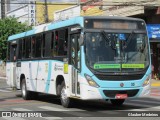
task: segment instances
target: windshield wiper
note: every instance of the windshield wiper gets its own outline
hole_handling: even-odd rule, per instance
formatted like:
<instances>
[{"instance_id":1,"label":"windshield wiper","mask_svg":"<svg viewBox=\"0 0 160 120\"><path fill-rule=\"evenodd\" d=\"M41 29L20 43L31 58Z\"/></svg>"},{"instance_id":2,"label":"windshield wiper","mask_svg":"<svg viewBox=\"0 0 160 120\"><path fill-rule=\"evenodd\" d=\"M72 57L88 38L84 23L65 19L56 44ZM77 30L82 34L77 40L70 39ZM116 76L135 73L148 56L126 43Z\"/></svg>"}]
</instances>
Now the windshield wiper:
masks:
<instances>
[{"instance_id":1,"label":"windshield wiper","mask_svg":"<svg viewBox=\"0 0 160 120\"><path fill-rule=\"evenodd\" d=\"M101 32L108 45L114 50L117 48L112 45L112 41L110 40L109 39L106 35L106 32L104 30Z\"/></svg>"},{"instance_id":2,"label":"windshield wiper","mask_svg":"<svg viewBox=\"0 0 160 120\"><path fill-rule=\"evenodd\" d=\"M126 43L123 47L123 49L127 48L127 47L130 42L133 35L133 31L132 31L129 36L128 39L126 39L127 42Z\"/></svg>"}]
</instances>

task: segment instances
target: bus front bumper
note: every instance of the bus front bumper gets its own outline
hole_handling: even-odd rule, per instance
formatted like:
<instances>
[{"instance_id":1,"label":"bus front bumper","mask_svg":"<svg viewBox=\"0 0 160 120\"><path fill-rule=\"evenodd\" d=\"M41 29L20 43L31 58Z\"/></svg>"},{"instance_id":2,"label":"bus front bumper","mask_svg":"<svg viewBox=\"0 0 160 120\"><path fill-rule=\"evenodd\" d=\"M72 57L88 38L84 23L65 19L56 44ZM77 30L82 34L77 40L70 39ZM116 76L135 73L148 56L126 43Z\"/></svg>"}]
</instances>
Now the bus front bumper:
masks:
<instances>
[{"instance_id":1,"label":"bus front bumper","mask_svg":"<svg viewBox=\"0 0 160 120\"><path fill-rule=\"evenodd\" d=\"M144 97L148 97L150 94L150 88L151 90L150 84L144 87L128 88L102 88L100 87L98 88L87 85L82 85L81 94L81 98L85 100L104 99L117 99L116 96L118 94L127 94L127 98L133 98Z\"/></svg>"}]
</instances>

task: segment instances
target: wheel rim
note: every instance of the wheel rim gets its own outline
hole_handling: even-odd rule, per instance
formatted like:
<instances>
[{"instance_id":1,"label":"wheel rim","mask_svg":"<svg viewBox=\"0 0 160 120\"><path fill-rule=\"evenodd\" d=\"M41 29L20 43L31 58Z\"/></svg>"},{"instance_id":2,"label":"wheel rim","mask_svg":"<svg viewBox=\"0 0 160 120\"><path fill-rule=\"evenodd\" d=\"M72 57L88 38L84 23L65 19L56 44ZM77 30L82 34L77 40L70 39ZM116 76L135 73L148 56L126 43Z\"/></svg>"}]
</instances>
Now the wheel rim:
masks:
<instances>
[{"instance_id":1,"label":"wheel rim","mask_svg":"<svg viewBox=\"0 0 160 120\"><path fill-rule=\"evenodd\" d=\"M22 96L25 96L26 94L26 87L24 83L22 85Z\"/></svg>"},{"instance_id":2,"label":"wheel rim","mask_svg":"<svg viewBox=\"0 0 160 120\"><path fill-rule=\"evenodd\" d=\"M63 103L66 103L68 99L65 87L63 87L61 91L61 99Z\"/></svg>"}]
</instances>

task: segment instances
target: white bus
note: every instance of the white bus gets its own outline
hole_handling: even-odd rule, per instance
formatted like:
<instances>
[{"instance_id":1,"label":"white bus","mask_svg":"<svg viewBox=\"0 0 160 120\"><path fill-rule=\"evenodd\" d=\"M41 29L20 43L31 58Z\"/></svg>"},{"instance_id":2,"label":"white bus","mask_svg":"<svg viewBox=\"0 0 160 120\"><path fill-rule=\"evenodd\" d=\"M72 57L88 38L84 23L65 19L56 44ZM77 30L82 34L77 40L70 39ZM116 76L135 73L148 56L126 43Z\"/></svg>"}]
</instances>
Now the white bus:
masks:
<instances>
[{"instance_id":1,"label":"white bus","mask_svg":"<svg viewBox=\"0 0 160 120\"><path fill-rule=\"evenodd\" d=\"M77 17L67 20L48 24L45 26L40 26L31 30L19 34L13 35L8 38L8 46L7 69L6 68L8 85L17 89L21 89L22 93L22 96L25 100L32 99L39 93L43 93L56 95L60 97L61 102L64 107L70 107L73 103L72 99L91 100L101 99L110 100L113 105L122 105L127 98L133 98L146 96L150 94L151 65L149 44L145 21L140 19L123 17L96 17Z\"/></svg>"}]
</instances>

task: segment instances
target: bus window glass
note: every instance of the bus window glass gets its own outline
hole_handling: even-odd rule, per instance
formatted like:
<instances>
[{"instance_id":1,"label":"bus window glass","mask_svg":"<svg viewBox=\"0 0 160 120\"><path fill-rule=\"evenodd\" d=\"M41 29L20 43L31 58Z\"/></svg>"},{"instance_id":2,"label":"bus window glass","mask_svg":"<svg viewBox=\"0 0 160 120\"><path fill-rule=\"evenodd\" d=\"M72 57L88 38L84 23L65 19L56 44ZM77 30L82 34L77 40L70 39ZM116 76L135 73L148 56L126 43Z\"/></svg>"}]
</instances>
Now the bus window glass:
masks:
<instances>
[{"instance_id":1,"label":"bus window glass","mask_svg":"<svg viewBox=\"0 0 160 120\"><path fill-rule=\"evenodd\" d=\"M32 50L32 57L34 58L35 57L35 53L36 45L35 46L36 42L35 36L33 36L32 38L31 36L31 40Z\"/></svg>"},{"instance_id":2,"label":"bus window glass","mask_svg":"<svg viewBox=\"0 0 160 120\"><path fill-rule=\"evenodd\" d=\"M18 44L19 42L18 46L19 48L18 52L19 50L18 55L18 59L21 59L22 57L22 51L23 45L22 47L23 43L22 45L23 42L22 39L19 39L19 40Z\"/></svg>"},{"instance_id":3,"label":"bus window glass","mask_svg":"<svg viewBox=\"0 0 160 120\"><path fill-rule=\"evenodd\" d=\"M30 38L26 38L26 58L30 58L31 56L31 42Z\"/></svg>"},{"instance_id":4,"label":"bus window glass","mask_svg":"<svg viewBox=\"0 0 160 120\"><path fill-rule=\"evenodd\" d=\"M56 31L56 36L54 46L55 46L54 49L54 56L63 56L67 55L68 47L68 34L67 30L58 30L60 31Z\"/></svg>"},{"instance_id":5,"label":"bus window glass","mask_svg":"<svg viewBox=\"0 0 160 120\"><path fill-rule=\"evenodd\" d=\"M42 47L42 56L45 57L45 34L43 34L42 41L42 45L41 43Z\"/></svg>"},{"instance_id":6,"label":"bus window glass","mask_svg":"<svg viewBox=\"0 0 160 120\"><path fill-rule=\"evenodd\" d=\"M10 42L8 42L8 46L7 53L7 60L10 61Z\"/></svg>"},{"instance_id":7,"label":"bus window glass","mask_svg":"<svg viewBox=\"0 0 160 120\"><path fill-rule=\"evenodd\" d=\"M54 38L55 40L54 36L54 32L52 32L51 43L51 56L54 56Z\"/></svg>"},{"instance_id":8,"label":"bus window glass","mask_svg":"<svg viewBox=\"0 0 160 120\"><path fill-rule=\"evenodd\" d=\"M147 42L147 34L145 33L123 33L126 39L125 40L121 40L119 36L120 36L120 34L115 32L116 33L102 32L93 33L89 32L91 33L86 33L86 62L89 67L90 68L98 71L109 72L122 72L120 71L126 72L141 71L148 67L149 65L149 58ZM128 37L131 36L132 34L132 37ZM101 52L104 51L106 52Z\"/></svg>"},{"instance_id":9,"label":"bus window glass","mask_svg":"<svg viewBox=\"0 0 160 120\"><path fill-rule=\"evenodd\" d=\"M17 44L13 44L13 46L11 43L11 48L10 57L12 62L15 61L16 61L17 55L16 57L17 49Z\"/></svg>"},{"instance_id":10,"label":"bus window glass","mask_svg":"<svg viewBox=\"0 0 160 120\"><path fill-rule=\"evenodd\" d=\"M35 57L41 57L41 47L42 37L43 36L40 35L36 36L36 52Z\"/></svg>"},{"instance_id":11,"label":"bus window glass","mask_svg":"<svg viewBox=\"0 0 160 120\"><path fill-rule=\"evenodd\" d=\"M22 58L25 58L26 51L25 53L26 46L25 43L26 39L23 39L22 42L22 51L23 49L22 54Z\"/></svg>"},{"instance_id":12,"label":"bus window glass","mask_svg":"<svg viewBox=\"0 0 160 120\"><path fill-rule=\"evenodd\" d=\"M58 30L57 32L56 30L55 35L54 48L54 56L57 56L58 55L57 50L58 52Z\"/></svg>"},{"instance_id":13,"label":"bus window glass","mask_svg":"<svg viewBox=\"0 0 160 120\"><path fill-rule=\"evenodd\" d=\"M45 57L50 57L51 55L51 43L52 33L51 32L47 32L46 34L45 32Z\"/></svg>"}]
</instances>

